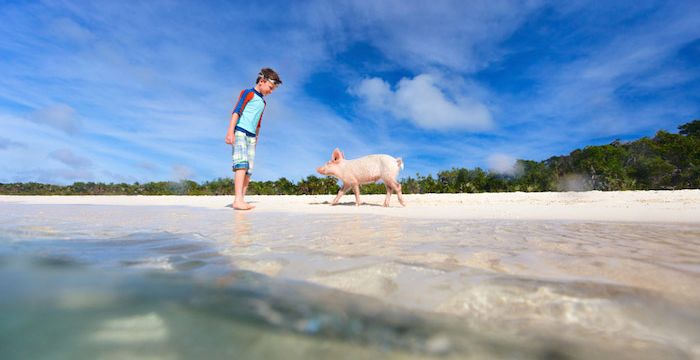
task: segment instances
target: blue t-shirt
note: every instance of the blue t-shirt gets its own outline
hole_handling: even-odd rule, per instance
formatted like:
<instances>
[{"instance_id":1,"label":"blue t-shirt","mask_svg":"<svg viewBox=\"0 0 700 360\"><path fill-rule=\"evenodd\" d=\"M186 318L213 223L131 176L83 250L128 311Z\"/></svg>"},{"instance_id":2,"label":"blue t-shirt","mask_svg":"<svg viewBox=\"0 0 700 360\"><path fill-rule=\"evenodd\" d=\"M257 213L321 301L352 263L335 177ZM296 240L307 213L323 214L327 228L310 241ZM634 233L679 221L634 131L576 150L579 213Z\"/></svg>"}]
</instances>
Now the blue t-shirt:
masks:
<instances>
[{"instance_id":1,"label":"blue t-shirt","mask_svg":"<svg viewBox=\"0 0 700 360\"><path fill-rule=\"evenodd\" d=\"M233 113L239 113L239 118L236 127L241 129L249 135L255 136L259 127L263 112L266 105L263 95L254 89L248 89L242 91Z\"/></svg>"}]
</instances>

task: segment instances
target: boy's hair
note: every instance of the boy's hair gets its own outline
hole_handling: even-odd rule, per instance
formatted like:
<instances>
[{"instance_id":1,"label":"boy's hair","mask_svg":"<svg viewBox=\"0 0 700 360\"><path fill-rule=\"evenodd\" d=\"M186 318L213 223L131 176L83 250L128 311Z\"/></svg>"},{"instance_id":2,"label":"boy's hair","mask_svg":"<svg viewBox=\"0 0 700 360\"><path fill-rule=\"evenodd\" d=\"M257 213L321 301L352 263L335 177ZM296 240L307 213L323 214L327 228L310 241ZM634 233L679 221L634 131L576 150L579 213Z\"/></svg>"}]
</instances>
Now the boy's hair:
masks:
<instances>
[{"instance_id":1,"label":"boy's hair","mask_svg":"<svg viewBox=\"0 0 700 360\"><path fill-rule=\"evenodd\" d=\"M260 82L263 78L273 81L278 86L282 84L282 82L278 74L273 69L269 68L262 68L259 73L256 80L256 84Z\"/></svg>"}]
</instances>

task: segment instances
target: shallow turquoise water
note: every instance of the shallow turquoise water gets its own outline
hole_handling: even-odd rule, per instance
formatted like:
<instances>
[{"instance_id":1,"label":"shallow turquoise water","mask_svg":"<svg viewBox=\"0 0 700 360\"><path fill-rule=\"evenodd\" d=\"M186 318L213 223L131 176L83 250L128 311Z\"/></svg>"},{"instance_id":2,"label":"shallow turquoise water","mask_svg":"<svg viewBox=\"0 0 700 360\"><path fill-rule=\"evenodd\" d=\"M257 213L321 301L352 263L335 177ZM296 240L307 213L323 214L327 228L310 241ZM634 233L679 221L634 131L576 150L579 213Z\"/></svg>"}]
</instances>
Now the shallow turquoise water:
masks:
<instances>
[{"instance_id":1,"label":"shallow turquoise water","mask_svg":"<svg viewBox=\"0 0 700 360\"><path fill-rule=\"evenodd\" d=\"M245 214L186 208L143 208L76 206L34 206L1 204L6 215L0 222L0 355L2 359L158 358L163 359L214 358L288 359L341 358L697 358L700 351L700 295L693 285L697 279L700 229L695 225L552 222L416 220L370 216L309 216L256 213Z\"/></svg>"}]
</instances>

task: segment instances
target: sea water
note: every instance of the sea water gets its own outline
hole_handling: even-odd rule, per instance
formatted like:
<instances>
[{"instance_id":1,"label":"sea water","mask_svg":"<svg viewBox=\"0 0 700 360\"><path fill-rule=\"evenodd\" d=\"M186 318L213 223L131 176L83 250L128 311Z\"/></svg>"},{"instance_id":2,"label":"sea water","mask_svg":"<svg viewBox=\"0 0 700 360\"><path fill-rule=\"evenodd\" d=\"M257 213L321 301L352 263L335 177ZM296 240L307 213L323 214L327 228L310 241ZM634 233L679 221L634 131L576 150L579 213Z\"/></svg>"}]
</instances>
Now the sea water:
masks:
<instances>
[{"instance_id":1,"label":"sea water","mask_svg":"<svg viewBox=\"0 0 700 360\"><path fill-rule=\"evenodd\" d=\"M700 226L696 224L420 219L366 215L313 215L197 209L184 207L144 207L1 204L0 239L0 359L161 359L222 358L269 359L483 358L554 359L581 358L700 358Z\"/></svg>"}]
</instances>

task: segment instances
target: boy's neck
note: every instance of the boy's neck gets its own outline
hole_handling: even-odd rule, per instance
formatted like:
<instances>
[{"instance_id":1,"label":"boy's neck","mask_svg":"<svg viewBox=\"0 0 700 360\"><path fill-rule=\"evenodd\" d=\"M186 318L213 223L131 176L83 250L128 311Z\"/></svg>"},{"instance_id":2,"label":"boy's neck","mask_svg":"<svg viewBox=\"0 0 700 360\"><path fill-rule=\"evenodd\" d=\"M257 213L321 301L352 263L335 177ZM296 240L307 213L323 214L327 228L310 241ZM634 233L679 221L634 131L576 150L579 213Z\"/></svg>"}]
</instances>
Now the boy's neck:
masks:
<instances>
[{"instance_id":1,"label":"boy's neck","mask_svg":"<svg viewBox=\"0 0 700 360\"><path fill-rule=\"evenodd\" d=\"M254 88L255 91L261 95L262 95L261 89L260 88L260 84L262 83L257 83L255 87Z\"/></svg>"}]
</instances>

